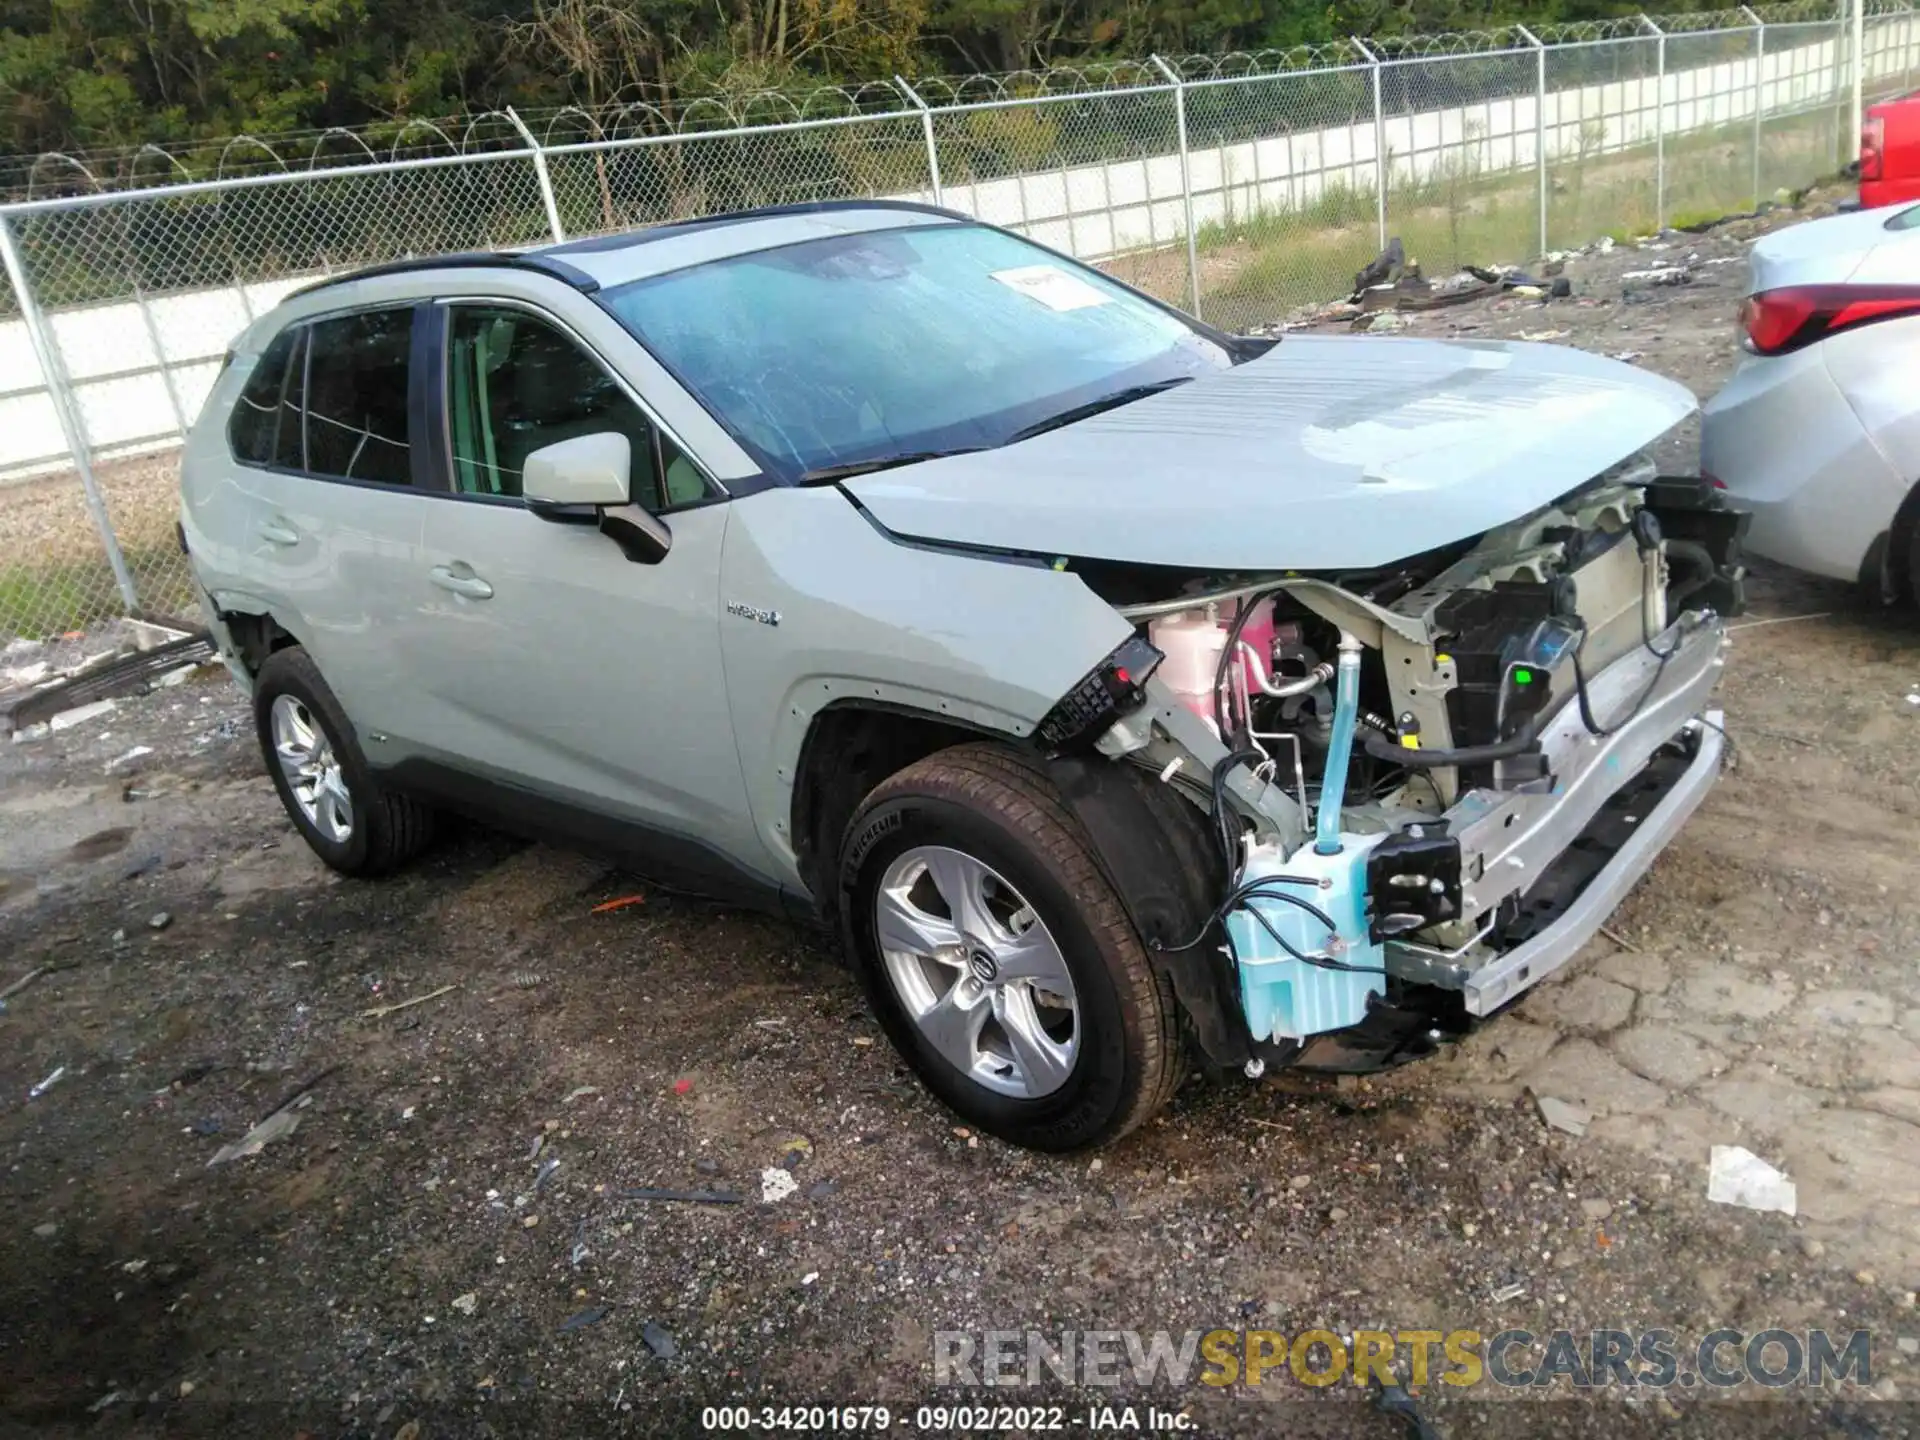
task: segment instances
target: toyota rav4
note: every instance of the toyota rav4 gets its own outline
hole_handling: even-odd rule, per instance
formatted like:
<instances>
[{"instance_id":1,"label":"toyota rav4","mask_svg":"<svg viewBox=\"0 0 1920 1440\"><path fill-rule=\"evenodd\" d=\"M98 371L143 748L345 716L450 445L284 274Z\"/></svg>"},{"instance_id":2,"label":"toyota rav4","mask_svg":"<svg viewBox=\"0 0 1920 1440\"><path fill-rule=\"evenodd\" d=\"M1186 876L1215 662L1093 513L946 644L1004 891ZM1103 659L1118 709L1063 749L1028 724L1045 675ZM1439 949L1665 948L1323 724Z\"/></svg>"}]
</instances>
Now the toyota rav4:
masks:
<instances>
[{"instance_id":1,"label":"toyota rav4","mask_svg":"<svg viewBox=\"0 0 1920 1440\"><path fill-rule=\"evenodd\" d=\"M535 250L410 261L314 284L254 323L237 343L183 459L184 539L223 658L251 695L269 773L295 825L325 863L354 876L387 872L423 847L442 809L602 849L646 876L833 926L890 1037L934 1093L970 1122L1021 1144L1061 1150L1114 1139L1152 1115L1197 1057L1215 1070L1372 1069L1416 1056L1510 1003L1574 956L1699 803L1718 773L1723 737L1707 703L1741 587L1738 514L1697 480L1657 475L1648 448L1695 408L1679 385L1575 350L1528 344L1225 334L1017 235L924 205L849 201L683 223Z\"/></svg>"}]
</instances>

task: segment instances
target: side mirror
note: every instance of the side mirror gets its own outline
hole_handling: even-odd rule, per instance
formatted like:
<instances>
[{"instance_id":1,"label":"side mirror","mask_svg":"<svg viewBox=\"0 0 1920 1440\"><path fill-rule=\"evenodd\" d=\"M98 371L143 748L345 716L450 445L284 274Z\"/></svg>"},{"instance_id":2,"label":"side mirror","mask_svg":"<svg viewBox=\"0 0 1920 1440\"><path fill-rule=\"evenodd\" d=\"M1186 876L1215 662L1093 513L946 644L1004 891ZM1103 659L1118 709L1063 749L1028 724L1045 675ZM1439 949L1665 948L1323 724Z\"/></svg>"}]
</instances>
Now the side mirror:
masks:
<instances>
[{"instance_id":1,"label":"side mirror","mask_svg":"<svg viewBox=\"0 0 1920 1440\"><path fill-rule=\"evenodd\" d=\"M611 431L581 436L542 447L526 456L523 473L523 498L532 506L626 506L630 500L631 444L625 435Z\"/></svg>"},{"instance_id":2,"label":"side mirror","mask_svg":"<svg viewBox=\"0 0 1920 1440\"><path fill-rule=\"evenodd\" d=\"M619 546L628 561L655 565L670 551L671 533L666 524L631 501L631 443L624 434L604 431L559 442L530 452L523 465L523 498L534 515L554 521L592 523Z\"/></svg>"}]
</instances>

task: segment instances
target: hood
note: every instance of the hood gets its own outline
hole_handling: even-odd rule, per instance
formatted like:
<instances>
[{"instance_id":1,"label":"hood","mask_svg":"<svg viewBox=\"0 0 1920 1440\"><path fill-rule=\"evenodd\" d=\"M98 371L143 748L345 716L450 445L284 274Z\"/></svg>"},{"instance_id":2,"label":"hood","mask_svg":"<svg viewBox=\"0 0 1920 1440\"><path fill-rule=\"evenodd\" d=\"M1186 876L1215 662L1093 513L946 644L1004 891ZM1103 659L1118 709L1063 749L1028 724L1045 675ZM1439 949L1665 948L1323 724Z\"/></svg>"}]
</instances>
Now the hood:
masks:
<instances>
[{"instance_id":1,"label":"hood","mask_svg":"<svg viewBox=\"0 0 1920 1440\"><path fill-rule=\"evenodd\" d=\"M842 485L883 527L902 537L1039 554L1204 569L1367 570L1473 536L1542 507L1642 449L1694 411L1694 396L1675 382L1570 348L1538 344L1291 336L1258 359L1018 444L858 477Z\"/></svg>"}]
</instances>

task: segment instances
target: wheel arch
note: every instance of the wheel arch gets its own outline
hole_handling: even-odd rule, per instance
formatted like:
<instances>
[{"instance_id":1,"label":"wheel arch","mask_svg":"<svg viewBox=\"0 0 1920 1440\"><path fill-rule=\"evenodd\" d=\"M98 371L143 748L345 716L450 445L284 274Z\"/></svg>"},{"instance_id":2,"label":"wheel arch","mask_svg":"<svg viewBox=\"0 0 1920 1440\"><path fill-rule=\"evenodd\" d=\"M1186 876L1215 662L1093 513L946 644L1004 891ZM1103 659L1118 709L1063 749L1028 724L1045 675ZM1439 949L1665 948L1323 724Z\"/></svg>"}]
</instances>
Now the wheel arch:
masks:
<instances>
[{"instance_id":1,"label":"wheel arch","mask_svg":"<svg viewBox=\"0 0 1920 1440\"><path fill-rule=\"evenodd\" d=\"M1055 786L1088 840L1093 854L1157 966L1166 973L1196 1040L1210 1062L1227 1067L1241 1066L1253 1053L1241 1012L1234 977L1220 961L1210 916L1226 883L1224 860L1203 811L1140 766L1095 755L1043 757L1029 740L915 707L870 700L842 700L824 707L814 716L801 751L792 801L791 828L799 871L827 924L838 924L837 866L842 835L864 797L888 777L941 750L986 739L1022 755ZM1180 948L1199 934L1200 943Z\"/></svg>"},{"instance_id":2,"label":"wheel arch","mask_svg":"<svg viewBox=\"0 0 1920 1440\"><path fill-rule=\"evenodd\" d=\"M837 889L836 876L841 836L860 802L884 779L938 751L982 739L1007 739L1006 734L964 717L876 697L832 699L813 713L798 751L789 809L789 832L799 875L814 899L822 921L836 923Z\"/></svg>"}]
</instances>

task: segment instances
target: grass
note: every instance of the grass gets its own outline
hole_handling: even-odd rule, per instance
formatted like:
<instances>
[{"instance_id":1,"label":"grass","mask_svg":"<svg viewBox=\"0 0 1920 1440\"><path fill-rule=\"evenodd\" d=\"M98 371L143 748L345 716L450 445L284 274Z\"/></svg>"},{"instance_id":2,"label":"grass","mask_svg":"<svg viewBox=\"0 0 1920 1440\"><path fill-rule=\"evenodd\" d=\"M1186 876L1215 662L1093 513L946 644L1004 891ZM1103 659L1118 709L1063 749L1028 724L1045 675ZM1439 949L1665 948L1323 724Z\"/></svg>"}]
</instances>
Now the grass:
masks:
<instances>
[{"instance_id":1,"label":"grass","mask_svg":"<svg viewBox=\"0 0 1920 1440\"><path fill-rule=\"evenodd\" d=\"M3 633L43 639L61 636L127 613L112 572L103 553L94 559L31 564L16 562L0 567L0 617L7 622ZM164 616L192 615L195 604L178 551L170 543L123 550L126 561L133 574L143 614Z\"/></svg>"}]
</instances>

